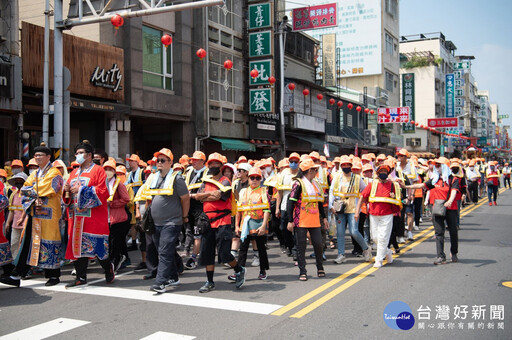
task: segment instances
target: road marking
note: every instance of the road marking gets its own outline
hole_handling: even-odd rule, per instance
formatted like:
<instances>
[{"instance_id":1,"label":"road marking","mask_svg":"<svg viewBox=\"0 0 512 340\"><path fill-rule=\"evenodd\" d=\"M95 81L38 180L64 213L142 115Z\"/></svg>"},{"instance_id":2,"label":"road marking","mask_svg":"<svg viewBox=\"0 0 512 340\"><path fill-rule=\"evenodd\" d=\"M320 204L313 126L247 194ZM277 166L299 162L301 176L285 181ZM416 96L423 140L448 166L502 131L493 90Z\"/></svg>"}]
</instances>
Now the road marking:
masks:
<instances>
[{"instance_id":1,"label":"road marking","mask_svg":"<svg viewBox=\"0 0 512 340\"><path fill-rule=\"evenodd\" d=\"M0 337L0 340L28 339L35 340L43 339L51 337L56 335L73 329L90 323L89 321L85 321L65 318L59 318L54 320L34 326L15 332Z\"/></svg>"},{"instance_id":2,"label":"road marking","mask_svg":"<svg viewBox=\"0 0 512 340\"><path fill-rule=\"evenodd\" d=\"M64 284L48 287L44 286L44 282L32 280L23 282L22 288L29 288L60 292L79 294L102 296L114 298L120 298L144 301L165 303L172 304L216 309L267 315L282 307L281 305L253 302L195 296L179 294L172 292L161 294L156 294L152 291L129 289L113 287L89 286L79 288L65 289Z\"/></svg>"},{"instance_id":3,"label":"road marking","mask_svg":"<svg viewBox=\"0 0 512 340\"><path fill-rule=\"evenodd\" d=\"M88 282L88 285L91 285L102 282L105 282L105 278L100 278L102 279L99 279ZM123 276L130 274L135 273L135 270L134 270L120 274L116 274L115 277L116 279Z\"/></svg>"},{"instance_id":4,"label":"road marking","mask_svg":"<svg viewBox=\"0 0 512 340\"><path fill-rule=\"evenodd\" d=\"M377 270L379 268L373 268L373 267L352 278L340 286L294 314L290 316L296 318L300 318L312 311L361 280ZM320 287L294 301L273 313L272 315L280 316L331 287L370 264L366 263L354 268ZM402 248L400 254L395 254L392 258L397 258L434 235L433 226L431 226L416 234L415 236L417 240ZM467 207L461 210L460 217L463 217L489 201L485 198L480 202L473 206ZM504 192L506 189L501 189L500 193Z\"/></svg>"},{"instance_id":5,"label":"road marking","mask_svg":"<svg viewBox=\"0 0 512 340\"><path fill-rule=\"evenodd\" d=\"M350 280L346 282L332 291L302 309L291 316L293 318L300 318L314 310L344 291L363 279L374 272L380 268L374 268L372 267ZM425 236L419 240L414 242L405 248L411 249L432 236L434 233L432 230L432 232L425 234Z\"/></svg>"},{"instance_id":6,"label":"road marking","mask_svg":"<svg viewBox=\"0 0 512 340\"><path fill-rule=\"evenodd\" d=\"M512 281L504 281L506 282L502 282L502 285L509 288L512 288Z\"/></svg>"},{"instance_id":7,"label":"road marking","mask_svg":"<svg viewBox=\"0 0 512 340\"><path fill-rule=\"evenodd\" d=\"M197 338L193 336L191 336L173 333L159 331L141 339L139 340L192 340Z\"/></svg>"}]
</instances>

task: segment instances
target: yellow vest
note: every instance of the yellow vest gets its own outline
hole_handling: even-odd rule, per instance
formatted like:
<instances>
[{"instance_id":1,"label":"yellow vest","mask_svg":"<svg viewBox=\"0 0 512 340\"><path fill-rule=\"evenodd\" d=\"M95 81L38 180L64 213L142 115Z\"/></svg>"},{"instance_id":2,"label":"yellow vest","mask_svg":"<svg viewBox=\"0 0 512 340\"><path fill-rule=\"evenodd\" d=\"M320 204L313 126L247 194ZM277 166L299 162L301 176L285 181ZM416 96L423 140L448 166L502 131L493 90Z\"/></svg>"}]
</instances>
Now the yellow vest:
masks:
<instances>
[{"instance_id":1,"label":"yellow vest","mask_svg":"<svg viewBox=\"0 0 512 340\"><path fill-rule=\"evenodd\" d=\"M311 182L314 187L316 182L317 187L318 188L315 188L320 190L320 192L319 192L315 190L316 194L312 195L309 195L306 188L304 181L301 179L297 179L301 186L302 194L302 202L323 202L324 200L324 196L322 191L321 193L320 184L314 178Z\"/></svg>"},{"instance_id":2,"label":"yellow vest","mask_svg":"<svg viewBox=\"0 0 512 340\"><path fill-rule=\"evenodd\" d=\"M199 189L202 183L202 179L203 180L208 176L207 173L208 172L207 169L204 170L201 177L201 181L199 181L193 184L189 184L192 179L192 173L194 172L194 168L192 166L191 169L188 171L187 172L185 176L185 181L187 185L188 190L190 190Z\"/></svg>"},{"instance_id":3,"label":"yellow vest","mask_svg":"<svg viewBox=\"0 0 512 340\"><path fill-rule=\"evenodd\" d=\"M237 203L237 211L242 212L246 211L261 210L265 209L269 210L270 208L267 197L267 191L265 187L260 187L253 190L249 187L241 190L240 195L240 199ZM251 195L258 194L261 198L261 203L255 203L257 204L252 203ZM259 201L259 196L257 200Z\"/></svg>"},{"instance_id":4,"label":"yellow vest","mask_svg":"<svg viewBox=\"0 0 512 340\"><path fill-rule=\"evenodd\" d=\"M337 174L332 185L333 185L334 190L333 191L334 196L342 198L345 198L356 197L356 198L360 197L360 175L358 175L352 174L351 177L350 181L353 182L352 188L350 192L346 192L340 191L340 183L342 174Z\"/></svg>"},{"instance_id":5,"label":"yellow vest","mask_svg":"<svg viewBox=\"0 0 512 340\"><path fill-rule=\"evenodd\" d=\"M397 205L401 207L402 207L401 196L401 191L400 187L398 183L394 182L393 183L395 190L395 198L387 197L381 197L375 196L379 182L380 181L374 181L370 184L371 186L371 190L370 195L368 201L372 203L376 202L389 203Z\"/></svg>"},{"instance_id":6,"label":"yellow vest","mask_svg":"<svg viewBox=\"0 0 512 340\"><path fill-rule=\"evenodd\" d=\"M175 172L171 174L171 176L169 182L167 186L161 189L151 189L149 185L145 191L146 191L145 195L147 196L166 195L173 195L173 189L175 178L179 174ZM164 181L165 183L165 178Z\"/></svg>"},{"instance_id":7,"label":"yellow vest","mask_svg":"<svg viewBox=\"0 0 512 340\"><path fill-rule=\"evenodd\" d=\"M213 184L218 187L221 192L226 192L232 189L232 187L230 186L225 186L221 183L217 181L210 177L208 177L203 179L203 183L207 183L205 182Z\"/></svg>"},{"instance_id":8,"label":"yellow vest","mask_svg":"<svg viewBox=\"0 0 512 340\"><path fill-rule=\"evenodd\" d=\"M112 192L107 200L107 202L111 202L112 201L118 186L121 180L119 177L117 177L114 184ZM108 187L108 184L107 185Z\"/></svg>"}]
</instances>

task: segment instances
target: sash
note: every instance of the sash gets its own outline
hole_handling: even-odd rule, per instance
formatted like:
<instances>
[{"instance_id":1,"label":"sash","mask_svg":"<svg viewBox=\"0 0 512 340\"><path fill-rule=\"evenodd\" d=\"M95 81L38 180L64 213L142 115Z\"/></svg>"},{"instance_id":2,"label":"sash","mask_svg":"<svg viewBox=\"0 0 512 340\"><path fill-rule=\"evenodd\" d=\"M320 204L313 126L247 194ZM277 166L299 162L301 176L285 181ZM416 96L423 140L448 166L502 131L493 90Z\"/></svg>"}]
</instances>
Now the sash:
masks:
<instances>
[{"instance_id":1,"label":"sash","mask_svg":"<svg viewBox=\"0 0 512 340\"><path fill-rule=\"evenodd\" d=\"M107 202L111 202L113 199L119 184L121 180L119 179L121 178L116 178L116 180L112 189L112 191L108 199L107 198ZM108 179L107 181L107 188L108 186Z\"/></svg>"},{"instance_id":2,"label":"sash","mask_svg":"<svg viewBox=\"0 0 512 340\"><path fill-rule=\"evenodd\" d=\"M72 241L72 252L74 257L76 258L80 258L81 256L82 237L83 227L84 217L77 217L75 213L74 219L71 243Z\"/></svg>"},{"instance_id":3,"label":"sash","mask_svg":"<svg viewBox=\"0 0 512 340\"><path fill-rule=\"evenodd\" d=\"M29 264L31 266L37 266L38 264L40 250L41 238L41 220L38 218L33 217L32 220L32 233L31 254Z\"/></svg>"}]
</instances>

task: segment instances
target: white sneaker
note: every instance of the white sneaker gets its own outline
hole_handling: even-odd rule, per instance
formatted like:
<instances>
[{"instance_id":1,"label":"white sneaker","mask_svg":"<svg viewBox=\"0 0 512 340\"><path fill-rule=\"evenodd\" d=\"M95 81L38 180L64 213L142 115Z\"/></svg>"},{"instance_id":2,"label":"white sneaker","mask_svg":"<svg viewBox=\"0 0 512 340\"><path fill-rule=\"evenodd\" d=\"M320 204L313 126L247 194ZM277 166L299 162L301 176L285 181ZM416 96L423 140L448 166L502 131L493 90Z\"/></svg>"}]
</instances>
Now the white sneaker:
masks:
<instances>
[{"instance_id":1,"label":"white sneaker","mask_svg":"<svg viewBox=\"0 0 512 340\"><path fill-rule=\"evenodd\" d=\"M420 218L420 223L423 223L423 221L421 217Z\"/></svg>"},{"instance_id":2,"label":"white sneaker","mask_svg":"<svg viewBox=\"0 0 512 340\"><path fill-rule=\"evenodd\" d=\"M392 250L388 248L386 255L386 259L388 264L390 264L393 262L393 258L392 254L393 256Z\"/></svg>"},{"instance_id":3,"label":"white sneaker","mask_svg":"<svg viewBox=\"0 0 512 340\"><path fill-rule=\"evenodd\" d=\"M414 240L413 235L411 231L408 231L407 238L409 240Z\"/></svg>"},{"instance_id":4,"label":"white sneaker","mask_svg":"<svg viewBox=\"0 0 512 340\"><path fill-rule=\"evenodd\" d=\"M405 241L404 237L398 237L397 242L400 243L405 243Z\"/></svg>"},{"instance_id":5,"label":"white sneaker","mask_svg":"<svg viewBox=\"0 0 512 340\"><path fill-rule=\"evenodd\" d=\"M338 255L337 257L334 261L335 263L339 264L343 263L347 261L346 257L342 254Z\"/></svg>"},{"instance_id":6,"label":"white sneaker","mask_svg":"<svg viewBox=\"0 0 512 340\"><path fill-rule=\"evenodd\" d=\"M372 252L370 247L368 247L368 249L363 251L363 255L365 260L365 262L370 262L373 256L372 257Z\"/></svg>"},{"instance_id":7,"label":"white sneaker","mask_svg":"<svg viewBox=\"0 0 512 340\"><path fill-rule=\"evenodd\" d=\"M260 260L258 256L256 255L254 255L253 260L251 264L251 266L256 267L260 266Z\"/></svg>"},{"instance_id":8,"label":"white sneaker","mask_svg":"<svg viewBox=\"0 0 512 340\"><path fill-rule=\"evenodd\" d=\"M415 226L413 227L415 231L419 231L420 230L418 226L417 225L413 225Z\"/></svg>"},{"instance_id":9,"label":"white sneaker","mask_svg":"<svg viewBox=\"0 0 512 340\"><path fill-rule=\"evenodd\" d=\"M382 261L375 261L374 265L372 266L375 268L381 268L382 266Z\"/></svg>"}]
</instances>

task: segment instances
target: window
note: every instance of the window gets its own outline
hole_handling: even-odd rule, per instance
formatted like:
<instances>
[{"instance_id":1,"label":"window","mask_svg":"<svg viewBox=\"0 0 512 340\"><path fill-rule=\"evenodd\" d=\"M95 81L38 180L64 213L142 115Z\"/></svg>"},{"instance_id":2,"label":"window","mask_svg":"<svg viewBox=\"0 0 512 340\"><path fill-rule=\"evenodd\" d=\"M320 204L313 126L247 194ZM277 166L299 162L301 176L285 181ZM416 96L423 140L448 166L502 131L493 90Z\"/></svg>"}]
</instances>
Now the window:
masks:
<instances>
[{"instance_id":1,"label":"window","mask_svg":"<svg viewBox=\"0 0 512 340\"><path fill-rule=\"evenodd\" d=\"M243 89L244 85L243 68L243 59L232 54L226 53L212 48L210 51L209 77L210 81L210 99L216 101L224 101L231 102L237 105L243 106L244 100L244 93ZM233 61L233 68L230 70L226 70L222 65L227 58Z\"/></svg>"},{"instance_id":2,"label":"window","mask_svg":"<svg viewBox=\"0 0 512 340\"><path fill-rule=\"evenodd\" d=\"M398 7L397 0L385 0L385 8L387 13L396 18L398 13L397 10Z\"/></svg>"},{"instance_id":3,"label":"window","mask_svg":"<svg viewBox=\"0 0 512 340\"><path fill-rule=\"evenodd\" d=\"M225 26L239 33L243 32L243 20L242 16L243 10L243 1L237 0L225 0L225 4L221 6L213 6L208 8L208 15L210 20L220 25Z\"/></svg>"},{"instance_id":4,"label":"window","mask_svg":"<svg viewBox=\"0 0 512 340\"><path fill-rule=\"evenodd\" d=\"M394 77L392 73L386 71L385 73L386 77L385 82L386 80L385 86L386 84L386 90L393 92L394 86Z\"/></svg>"},{"instance_id":5,"label":"window","mask_svg":"<svg viewBox=\"0 0 512 340\"><path fill-rule=\"evenodd\" d=\"M385 49L388 54L393 55L394 51L394 48L393 37L391 36L387 33L385 33Z\"/></svg>"},{"instance_id":6,"label":"window","mask_svg":"<svg viewBox=\"0 0 512 340\"><path fill-rule=\"evenodd\" d=\"M143 26L142 34L143 64L143 85L153 87L169 90L173 90L172 49L172 44L165 48L161 42L162 32L156 29L147 26Z\"/></svg>"}]
</instances>

